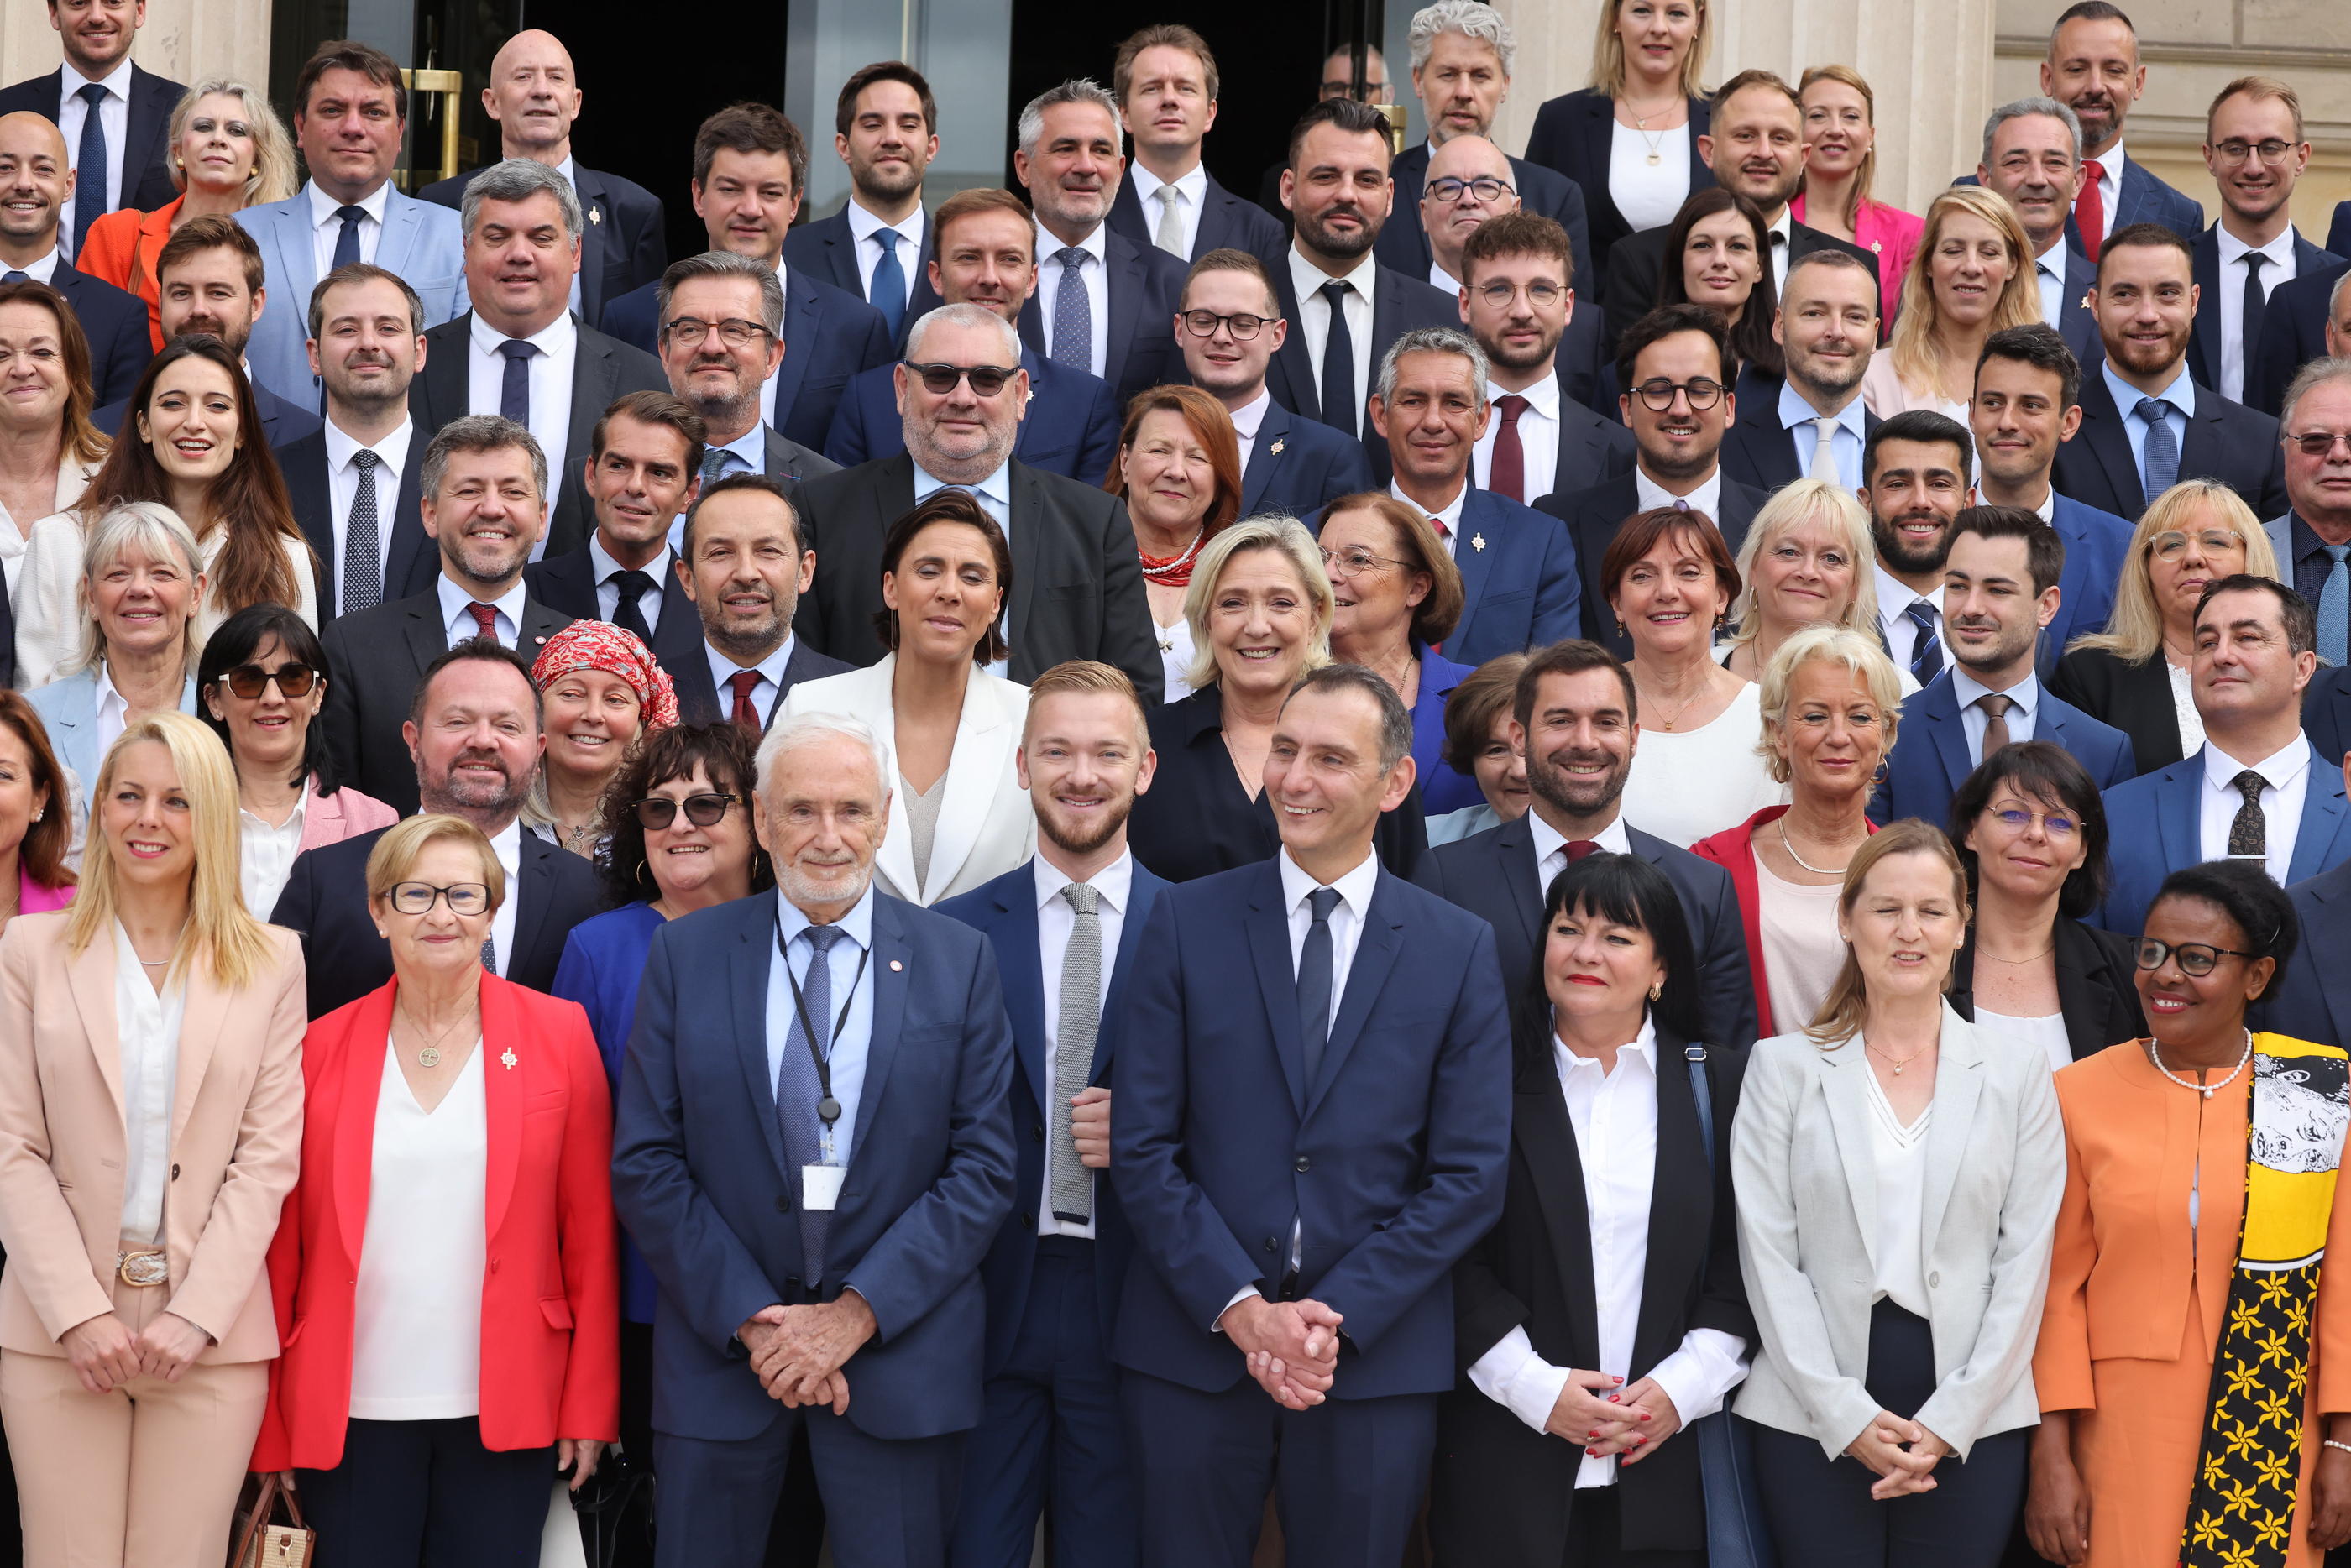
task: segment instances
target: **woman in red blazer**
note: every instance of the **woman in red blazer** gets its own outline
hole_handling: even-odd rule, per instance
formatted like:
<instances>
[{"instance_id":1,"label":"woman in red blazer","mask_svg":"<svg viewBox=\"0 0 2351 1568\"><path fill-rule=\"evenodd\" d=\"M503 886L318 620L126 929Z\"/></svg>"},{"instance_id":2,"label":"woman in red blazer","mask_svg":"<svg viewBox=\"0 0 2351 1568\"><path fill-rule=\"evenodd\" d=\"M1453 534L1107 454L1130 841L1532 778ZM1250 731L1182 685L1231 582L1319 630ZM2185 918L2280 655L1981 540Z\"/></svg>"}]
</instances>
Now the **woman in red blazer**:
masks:
<instances>
[{"instance_id":1,"label":"woman in red blazer","mask_svg":"<svg viewBox=\"0 0 2351 1568\"><path fill-rule=\"evenodd\" d=\"M462 1568L535 1562L551 1476L569 1468L578 1487L617 1432L619 1293L615 1224L610 1197L611 1107L601 1056L582 1010L486 973L478 959L507 888L492 843L463 819L428 814L385 831L366 867L371 906L393 953L394 981L311 1024L303 1048L307 1106L300 1181L287 1202L267 1263L282 1345L252 1468L293 1474L308 1520L339 1568Z\"/></svg>"}]
</instances>

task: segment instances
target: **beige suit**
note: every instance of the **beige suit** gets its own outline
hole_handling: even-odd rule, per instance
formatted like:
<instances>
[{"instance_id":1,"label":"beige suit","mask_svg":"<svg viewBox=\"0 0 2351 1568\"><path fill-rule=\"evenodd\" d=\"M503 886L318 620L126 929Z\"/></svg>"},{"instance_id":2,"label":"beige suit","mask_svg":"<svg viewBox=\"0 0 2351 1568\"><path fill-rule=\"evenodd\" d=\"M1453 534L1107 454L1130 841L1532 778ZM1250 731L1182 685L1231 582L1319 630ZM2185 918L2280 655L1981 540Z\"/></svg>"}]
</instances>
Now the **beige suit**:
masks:
<instances>
[{"instance_id":1,"label":"beige suit","mask_svg":"<svg viewBox=\"0 0 2351 1568\"><path fill-rule=\"evenodd\" d=\"M266 1401L266 1365L278 1347L263 1262L298 1167L302 1112L300 1046L306 1025L303 961L293 934L270 928L271 960L247 989L224 991L200 965L189 977L178 1050L164 1199L165 1284L137 1288L116 1278L127 1153L113 940L103 935L77 955L65 943L68 911L18 917L0 938L0 1236L9 1258L0 1286L0 1407L19 1480L28 1563L215 1568L226 1554L230 1514ZM58 1342L70 1328L113 1311L134 1334L164 1311L201 1327L214 1342L175 1384L143 1376L104 1396L85 1390Z\"/></svg>"}]
</instances>

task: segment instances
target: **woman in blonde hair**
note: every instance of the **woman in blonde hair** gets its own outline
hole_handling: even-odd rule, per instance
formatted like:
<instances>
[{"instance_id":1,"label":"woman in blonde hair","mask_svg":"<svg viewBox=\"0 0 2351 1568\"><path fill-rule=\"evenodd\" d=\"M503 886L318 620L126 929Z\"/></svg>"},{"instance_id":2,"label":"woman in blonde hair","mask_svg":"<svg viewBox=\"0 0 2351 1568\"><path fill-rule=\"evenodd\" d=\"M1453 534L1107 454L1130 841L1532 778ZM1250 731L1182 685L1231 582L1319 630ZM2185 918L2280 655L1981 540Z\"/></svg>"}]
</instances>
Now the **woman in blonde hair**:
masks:
<instances>
[{"instance_id":1,"label":"woman in blonde hair","mask_svg":"<svg viewBox=\"0 0 2351 1568\"><path fill-rule=\"evenodd\" d=\"M284 1198L294 1183L302 1123L303 962L296 936L257 921L241 902L236 784L225 751L195 718L168 711L134 720L105 754L79 889L68 909L18 917L0 938L0 1232L10 1263L0 1282L0 1407L19 1485L27 1562L214 1568L226 1557L231 1513L267 1397L268 1363L280 1348L263 1267Z\"/></svg>"},{"instance_id":2,"label":"woman in blonde hair","mask_svg":"<svg viewBox=\"0 0 2351 1568\"><path fill-rule=\"evenodd\" d=\"M1977 185L1946 189L1929 204L1913 265L1904 285L1888 350L1875 357L1862 380L1867 409L1882 419L1913 408L1933 410L1966 424L1975 370L1984 342L1995 331L2042 320L2032 245L2007 200Z\"/></svg>"},{"instance_id":3,"label":"woman in blonde hair","mask_svg":"<svg viewBox=\"0 0 2351 1568\"><path fill-rule=\"evenodd\" d=\"M1782 644L1793 633L1809 626L1831 626L1875 637L1878 612L1875 578L1875 546L1866 513L1850 490L1835 483L1803 478L1778 489L1757 514L1741 544L1735 566L1742 589L1729 608L1730 635L1715 648L1718 659L1731 674L1757 682ZM1898 671L1905 695L1917 688L1907 671Z\"/></svg>"},{"instance_id":4,"label":"woman in blonde hair","mask_svg":"<svg viewBox=\"0 0 2351 1568\"><path fill-rule=\"evenodd\" d=\"M2238 572L2278 577L2278 565L2269 535L2239 494L2217 480L2185 480L2156 497L2136 525L2105 630L2076 639L2058 663L2048 691L2128 736L2141 774L2174 764L2203 745L2203 729L2193 701L2189 671L2195 608L2207 584Z\"/></svg>"},{"instance_id":5,"label":"woman in blonde hair","mask_svg":"<svg viewBox=\"0 0 2351 1568\"><path fill-rule=\"evenodd\" d=\"M1994 1568L2023 1505L2030 1433L2040 1417L2031 1369L2066 1164L2055 1091L2041 1048L1962 1020L1943 998L1969 921L1965 870L1939 829L1905 818L1860 846L1835 888L1837 977L1809 1026L1760 1041L1750 1055L1730 1152L1745 1285L1761 1339L1734 1409L1749 1424L1764 1516L1784 1560L1885 1568Z\"/></svg>"},{"instance_id":6,"label":"woman in blonde hair","mask_svg":"<svg viewBox=\"0 0 2351 1568\"><path fill-rule=\"evenodd\" d=\"M1924 220L1872 198L1875 168L1874 93L1865 79L1850 67L1834 64L1807 68L1799 88L1809 148L1802 187L1790 203L1791 218L1868 251L1877 259L1882 296L1896 314L1908 272L1923 238Z\"/></svg>"}]
</instances>

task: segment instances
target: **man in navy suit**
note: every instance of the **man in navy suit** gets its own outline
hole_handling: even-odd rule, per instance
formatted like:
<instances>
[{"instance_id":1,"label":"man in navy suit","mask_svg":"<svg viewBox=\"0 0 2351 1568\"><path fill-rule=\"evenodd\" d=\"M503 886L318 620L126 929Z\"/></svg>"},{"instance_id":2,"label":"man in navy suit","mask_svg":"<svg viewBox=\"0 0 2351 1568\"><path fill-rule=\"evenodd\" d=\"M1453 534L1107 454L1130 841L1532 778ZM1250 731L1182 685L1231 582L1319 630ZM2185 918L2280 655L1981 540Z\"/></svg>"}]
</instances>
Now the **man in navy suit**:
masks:
<instances>
[{"instance_id":1,"label":"man in navy suit","mask_svg":"<svg viewBox=\"0 0 2351 1568\"><path fill-rule=\"evenodd\" d=\"M1900 737L1869 810L1876 822L1915 816L1940 828L1947 824L1951 798L1970 774L2003 745L2039 739L2060 743L2081 763L2102 790L2137 776L2128 738L2044 691L2033 662L2040 634L2057 612L2065 546L2054 529L2030 512L2005 506L1973 506L1960 510L1952 528L1944 566L1942 609L1949 663L1940 674L1902 703Z\"/></svg>"},{"instance_id":2,"label":"man in navy suit","mask_svg":"<svg viewBox=\"0 0 2351 1568\"><path fill-rule=\"evenodd\" d=\"M1261 207L1226 190L1206 170L1201 157L1205 136L1216 121L1219 78L1214 56L1198 32L1180 23L1146 26L1121 43L1113 64L1113 87L1134 140L1134 157L1114 197L1107 220L1110 229L1137 244L1154 244L1181 262L1194 262L1214 250L1231 247L1261 256L1277 254L1285 240L1280 224Z\"/></svg>"},{"instance_id":3,"label":"man in navy suit","mask_svg":"<svg viewBox=\"0 0 2351 1568\"><path fill-rule=\"evenodd\" d=\"M1943 571L1953 524L1972 494L1973 462L1969 428L1934 410L1912 409L1884 421L1871 436L1864 454L1864 487L1856 493L1871 521L1879 640L1894 661L1924 686L1947 662L1940 625Z\"/></svg>"},{"instance_id":4,"label":"man in navy suit","mask_svg":"<svg viewBox=\"0 0 2351 1568\"><path fill-rule=\"evenodd\" d=\"M1630 470L1635 461L1635 439L1621 420L1596 412L1570 389L1561 347L1575 322L1599 319L1599 306L1577 298L1569 237L1554 220L1519 211L1481 223L1462 245L1461 319L1489 361L1489 396L1498 412L1476 447L1473 472L1479 486L1523 504L1560 491L1582 491Z\"/></svg>"},{"instance_id":5,"label":"man in navy suit","mask_svg":"<svg viewBox=\"0 0 2351 1568\"><path fill-rule=\"evenodd\" d=\"M1016 326L1036 284L1036 227L1028 207L1008 190L981 188L958 192L931 216L939 253L926 263L929 286L944 303L978 305ZM1019 362L1029 377L1029 395L1014 454L1022 463L1091 483L1102 483L1117 454L1121 411L1108 382L1053 360L1024 345ZM904 450L893 365L880 365L852 379L837 409L825 440L825 456L845 468Z\"/></svg>"},{"instance_id":6,"label":"man in navy suit","mask_svg":"<svg viewBox=\"0 0 2351 1568\"><path fill-rule=\"evenodd\" d=\"M2109 0L2079 0L2059 15L2039 75L2040 91L2065 105L2075 114L2082 136L2085 174L2069 225L2072 241L2093 264L2101 259L2105 240L2124 229L2141 223L2160 223L2189 244L2204 226L2200 205L2126 157L2123 142L2127 113L2145 90L2147 74L2132 20Z\"/></svg>"},{"instance_id":7,"label":"man in navy suit","mask_svg":"<svg viewBox=\"0 0 2351 1568\"><path fill-rule=\"evenodd\" d=\"M2095 363L2103 353L2095 318L2085 302L2095 282L2094 269L2069 233L2068 223L2084 178L2081 127L2072 109L2053 99L2033 96L1995 108L1986 123L1982 160L1976 171L1977 182L2008 199L2033 248L2043 320L2062 332L2064 342L2084 365Z\"/></svg>"},{"instance_id":8,"label":"man in navy suit","mask_svg":"<svg viewBox=\"0 0 2351 1568\"><path fill-rule=\"evenodd\" d=\"M1282 849L1277 858L1163 890L1129 983L1125 1024L1134 1044L1115 1061L1112 1176L1136 1241L1114 1336L1141 1502L1143 1563L1152 1568L1246 1568L1270 1492L1277 1498L1291 1560L1339 1568L1389 1568L1402 1558L1434 1451L1437 1398L1456 1382L1451 1267L1499 1216L1510 1127L1510 1041L1493 934L1487 922L1383 870L1372 848L1374 823L1411 789L1410 717L1387 683L1360 667L1335 663L1310 673L1289 699L1274 728L1263 786L1279 809Z\"/></svg>"},{"instance_id":9,"label":"man in navy suit","mask_svg":"<svg viewBox=\"0 0 2351 1568\"><path fill-rule=\"evenodd\" d=\"M1773 327L1773 339L1782 347L1786 376L1779 379L1750 370L1741 373L1741 418L1726 429L1721 453L1722 469L1735 481L1768 492L1808 475L1858 491L1867 435L1880 423L1863 403L1860 385L1879 338L1877 285L1865 267L1843 251L1815 250L1791 261Z\"/></svg>"},{"instance_id":10,"label":"man in navy suit","mask_svg":"<svg viewBox=\"0 0 2351 1568\"><path fill-rule=\"evenodd\" d=\"M146 0L47 0L48 23L58 34L64 61L58 68L0 88L0 115L31 111L56 123L74 152L70 164L77 177L66 229L70 253L77 255L91 223L100 214L126 208L146 213L172 202L180 194L168 167L168 119L186 88L136 66L130 58L136 31L146 22ZM92 102L97 104L96 123L91 123Z\"/></svg>"},{"instance_id":11,"label":"man in navy suit","mask_svg":"<svg viewBox=\"0 0 2351 1568\"><path fill-rule=\"evenodd\" d=\"M759 418L767 426L810 452L820 451L843 389L856 373L890 360L892 334L881 312L814 274L794 270L785 260L784 243L804 195L808 152L800 130L778 111L764 104L744 103L721 109L704 121L696 133L691 189L694 210L704 223L711 249L751 258L774 270L783 292L782 357L759 393ZM661 301L659 280L611 302L601 326L612 336L658 356Z\"/></svg>"},{"instance_id":12,"label":"man in navy suit","mask_svg":"<svg viewBox=\"0 0 2351 1568\"><path fill-rule=\"evenodd\" d=\"M2260 1028L2304 1041L2340 1047L2351 1042L2351 966L2340 961L2351 935L2345 923L2351 911L2351 863L2346 863L2287 888L2300 928L2300 941L2281 972L2272 981L2261 1001L2257 1021Z\"/></svg>"},{"instance_id":13,"label":"man in navy suit","mask_svg":"<svg viewBox=\"0 0 2351 1568\"><path fill-rule=\"evenodd\" d=\"M9 279L24 277L49 285L74 311L89 346L94 401L101 405L128 398L154 353L144 303L133 295L75 268L60 253L60 205L73 188L65 143L56 125L37 113L19 111L0 116L0 271Z\"/></svg>"},{"instance_id":14,"label":"man in navy suit","mask_svg":"<svg viewBox=\"0 0 2351 1568\"><path fill-rule=\"evenodd\" d=\"M1698 962L1706 1040L1736 1051L1753 1042L1757 1029L1750 971L1736 892L1726 869L1625 822L1621 798L1638 744L1637 695L1625 664L1594 642L1571 639L1534 651L1517 680L1512 713L1512 747L1523 755L1531 802L1524 816L1431 850L1416 870L1416 882L1484 919L1493 927L1506 998L1521 996L1542 951L1541 923L1545 890L1569 860L1597 849L1639 855L1664 871L1678 894Z\"/></svg>"},{"instance_id":15,"label":"man in navy suit","mask_svg":"<svg viewBox=\"0 0 2351 1568\"><path fill-rule=\"evenodd\" d=\"M2282 578L2314 605L2321 629L2315 649L2323 664L2338 668L2351 665L2351 641L2339 628L2351 607L2351 585L2336 568L2343 546L2351 544L2351 460L2344 459L2340 443L2331 443L2320 452L2305 452L2297 437L2308 437L2314 443L2351 429L2351 361L2328 358L2304 368L2289 388L2283 426L2288 512L2264 522Z\"/></svg>"},{"instance_id":16,"label":"man in navy suit","mask_svg":"<svg viewBox=\"0 0 2351 1568\"><path fill-rule=\"evenodd\" d=\"M695 650L664 665L673 677L683 722L705 724L726 719L756 734L773 723L784 697L798 682L847 671L852 666L815 650L795 635L793 622L799 601L812 581L817 561L796 508L781 483L758 474L736 474L704 488L688 508L675 571L700 635Z\"/></svg>"},{"instance_id":17,"label":"man in navy suit","mask_svg":"<svg viewBox=\"0 0 2351 1568\"><path fill-rule=\"evenodd\" d=\"M654 935L618 1098L613 1161L614 1205L661 1284L653 1336L657 1557L662 1567L760 1562L791 1452L807 1444L841 1568L918 1568L945 1562L967 1432L981 1419L986 1335L981 1264L1014 1199L1015 1158L1009 1083L1015 1047L987 940L960 922L878 893L871 876L892 803L883 744L857 718L820 713L787 722L761 743L755 827L778 874L775 890L682 918Z\"/></svg>"},{"instance_id":18,"label":"man in navy suit","mask_svg":"<svg viewBox=\"0 0 2351 1568\"><path fill-rule=\"evenodd\" d=\"M1232 418L1241 456L1243 486L1238 516L1277 514L1311 522L1329 501L1374 487L1364 444L1315 420L1296 416L1273 399L1267 386L1268 367L1290 333L1267 265L1259 257L1234 249L1207 252L1193 264L1181 296L1177 334L1190 383L1219 400Z\"/></svg>"},{"instance_id":19,"label":"man in navy suit","mask_svg":"<svg viewBox=\"0 0 2351 1568\"><path fill-rule=\"evenodd\" d=\"M2165 876L2183 867L2218 858L2255 859L2283 886L2301 882L2351 859L2351 811L2343 774L2320 756L2301 731L2300 698L2315 668L2314 610L2298 594L2268 577L2239 574L2209 584L2197 609L2191 673L2194 702L2206 734L2203 748L2182 762L2116 785L2103 794L2108 821L2129 827L2113 838L2111 891L2093 924L2134 936Z\"/></svg>"},{"instance_id":20,"label":"man in navy suit","mask_svg":"<svg viewBox=\"0 0 2351 1568\"><path fill-rule=\"evenodd\" d=\"M2351 348L2351 292L2343 283L2351 274L2351 261L2339 260L2319 265L2275 289L2268 296L2244 402L2272 415L2282 411L2284 389L2300 368L2317 357L2338 357ZM2351 244L2351 235L2338 234L2330 237Z\"/></svg>"},{"instance_id":21,"label":"man in navy suit","mask_svg":"<svg viewBox=\"0 0 2351 1568\"><path fill-rule=\"evenodd\" d=\"M1016 1047L1011 1094L1018 1163L1014 1206L982 1264L988 1328L983 1417L968 1442L952 1561L957 1568L1027 1568L1040 1516L1050 1505L1058 1551L1073 1563L1134 1563L1140 1550L1134 1474L1127 1457L1110 1344L1133 1241L1112 1183L1093 1174L1108 1167L1113 1096L1109 1078L1126 1018L1123 1000L1151 914L1167 885L1133 859L1125 823L1135 797L1149 788L1154 760L1140 700L1123 672L1091 660L1050 668L1032 683L1017 769L1037 811L1038 852L1033 860L937 909L987 935L998 961Z\"/></svg>"},{"instance_id":22,"label":"man in navy suit","mask_svg":"<svg viewBox=\"0 0 2351 1568\"><path fill-rule=\"evenodd\" d=\"M851 193L841 212L791 229L783 237L786 264L872 304L883 314L892 344L903 345L910 323L941 302L925 275L921 259L932 253L922 199L926 168L938 153L937 109L931 88L921 73L901 60L866 65L849 77L837 96L835 151L851 175Z\"/></svg>"},{"instance_id":23,"label":"man in navy suit","mask_svg":"<svg viewBox=\"0 0 2351 1568\"><path fill-rule=\"evenodd\" d=\"M2195 380L2238 402L2247 402L2269 292L2343 259L2304 239L2290 220L2291 195L2312 154L2304 132L2301 105L2292 88L2273 78L2248 76L2228 85L2210 106L2203 156L2220 200L2220 219L2193 239L2193 278L2199 292L2188 357Z\"/></svg>"}]
</instances>

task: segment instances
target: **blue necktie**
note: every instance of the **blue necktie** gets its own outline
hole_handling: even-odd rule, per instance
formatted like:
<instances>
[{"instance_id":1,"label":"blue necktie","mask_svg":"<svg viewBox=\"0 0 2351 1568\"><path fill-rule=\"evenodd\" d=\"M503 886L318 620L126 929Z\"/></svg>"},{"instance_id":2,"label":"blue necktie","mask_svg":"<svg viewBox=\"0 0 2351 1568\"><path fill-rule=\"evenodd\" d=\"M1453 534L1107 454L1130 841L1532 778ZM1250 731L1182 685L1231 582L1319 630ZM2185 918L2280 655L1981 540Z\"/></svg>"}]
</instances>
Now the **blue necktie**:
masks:
<instances>
[{"instance_id":1,"label":"blue necktie","mask_svg":"<svg viewBox=\"0 0 2351 1568\"><path fill-rule=\"evenodd\" d=\"M1306 1085L1310 1091L1317 1080L1321 1060L1329 1034L1332 998L1333 960L1332 937L1328 919L1341 895L1332 888L1317 888L1308 895L1311 920L1301 948L1297 971L1296 985Z\"/></svg>"},{"instance_id":2,"label":"blue necktie","mask_svg":"<svg viewBox=\"0 0 2351 1568\"><path fill-rule=\"evenodd\" d=\"M2177 482L2179 461L2179 444L2165 417L2171 405L2157 399L2142 398L2134 410L2147 425L2142 461L2143 501L2149 505Z\"/></svg>"},{"instance_id":3,"label":"blue necktie","mask_svg":"<svg viewBox=\"0 0 2351 1568\"><path fill-rule=\"evenodd\" d=\"M1057 251L1053 257L1062 267L1055 306L1050 358L1056 363L1083 374L1091 374L1092 355L1091 300L1081 266L1087 254L1081 248L1071 246Z\"/></svg>"},{"instance_id":4,"label":"blue necktie","mask_svg":"<svg viewBox=\"0 0 2351 1568\"><path fill-rule=\"evenodd\" d=\"M2318 600L2316 618L2316 647L2321 658L2338 666L2351 660L2351 566L2346 566L2346 558L2351 558L2351 545L2336 545L2322 546L2331 564Z\"/></svg>"},{"instance_id":5,"label":"blue necktie","mask_svg":"<svg viewBox=\"0 0 2351 1568\"><path fill-rule=\"evenodd\" d=\"M1913 599L1903 613L1917 628L1909 670L1921 687L1929 683L1943 667L1943 650L1938 633L1938 617L1932 603L1924 599Z\"/></svg>"},{"instance_id":6,"label":"blue necktie","mask_svg":"<svg viewBox=\"0 0 2351 1568\"><path fill-rule=\"evenodd\" d=\"M818 1109L824 1091L798 1010L789 1026L776 1085L776 1105L788 1159L790 1163L803 1251L803 1282L812 1293L822 1273L830 1210L810 1209L799 1168L823 1160L824 1127ZM839 925L810 925L804 933L813 950L799 993L808 1025L819 1033L818 1046L830 1061L832 1023L829 950L847 933Z\"/></svg>"},{"instance_id":7,"label":"blue necktie","mask_svg":"<svg viewBox=\"0 0 2351 1568\"><path fill-rule=\"evenodd\" d=\"M1352 336L1346 322L1343 306L1351 286L1342 279L1323 284L1319 290L1329 305L1330 320L1322 369L1321 421L1354 437L1360 431L1360 411L1355 406L1353 357Z\"/></svg>"},{"instance_id":8,"label":"blue necktie","mask_svg":"<svg viewBox=\"0 0 2351 1568\"><path fill-rule=\"evenodd\" d=\"M338 208L334 215L340 221L341 226L337 235L330 270L355 264L361 259L360 246L360 224L369 215L364 209L354 205L345 205Z\"/></svg>"},{"instance_id":9,"label":"blue necktie","mask_svg":"<svg viewBox=\"0 0 2351 1568\"><path fill-rule=\"evenodd\" d=\"M882 312L893 342L896 338L907 305L905 275L895 250L904 237L893 228L882 228L872 236L882 250L873 272L869 295L870 302Z\"/></svg>"},{"instance_id":10,"label":"blue necktie","mask_svg":"<svg viewBox=\"0 0 2351 1568\"><path fill-rule=\"evenodd\" d=\"M11 268L0 276L0 283L14 284L28 281L29 275L21 270Z\"/></svg>"},{"instance_id":11,"label":"blue necktie","mask_svg":"<svg viewBox=\"0 0 2351 1568\"><path fill-rule=\"evenodd\" d=\"M527 340L509 338L499 344L499 351L506 358L501 389L500 414L505 418L528 428L530 409L529 379L530 359L538 352L537 346Z\"/></svg>"},{"instance_id":12,"label":"blue necktie","mask_svg":"<svg viewBox=\"0 0 2351 1568\"><path fill-rule=\"evenodd\" d=\"M87 107L80 130L74 202L73 256L80 258L90 225L108 207L108 147L100 110L108 90L101 85L90 82L76 92Z\"/></svg>"}]
</instances>

